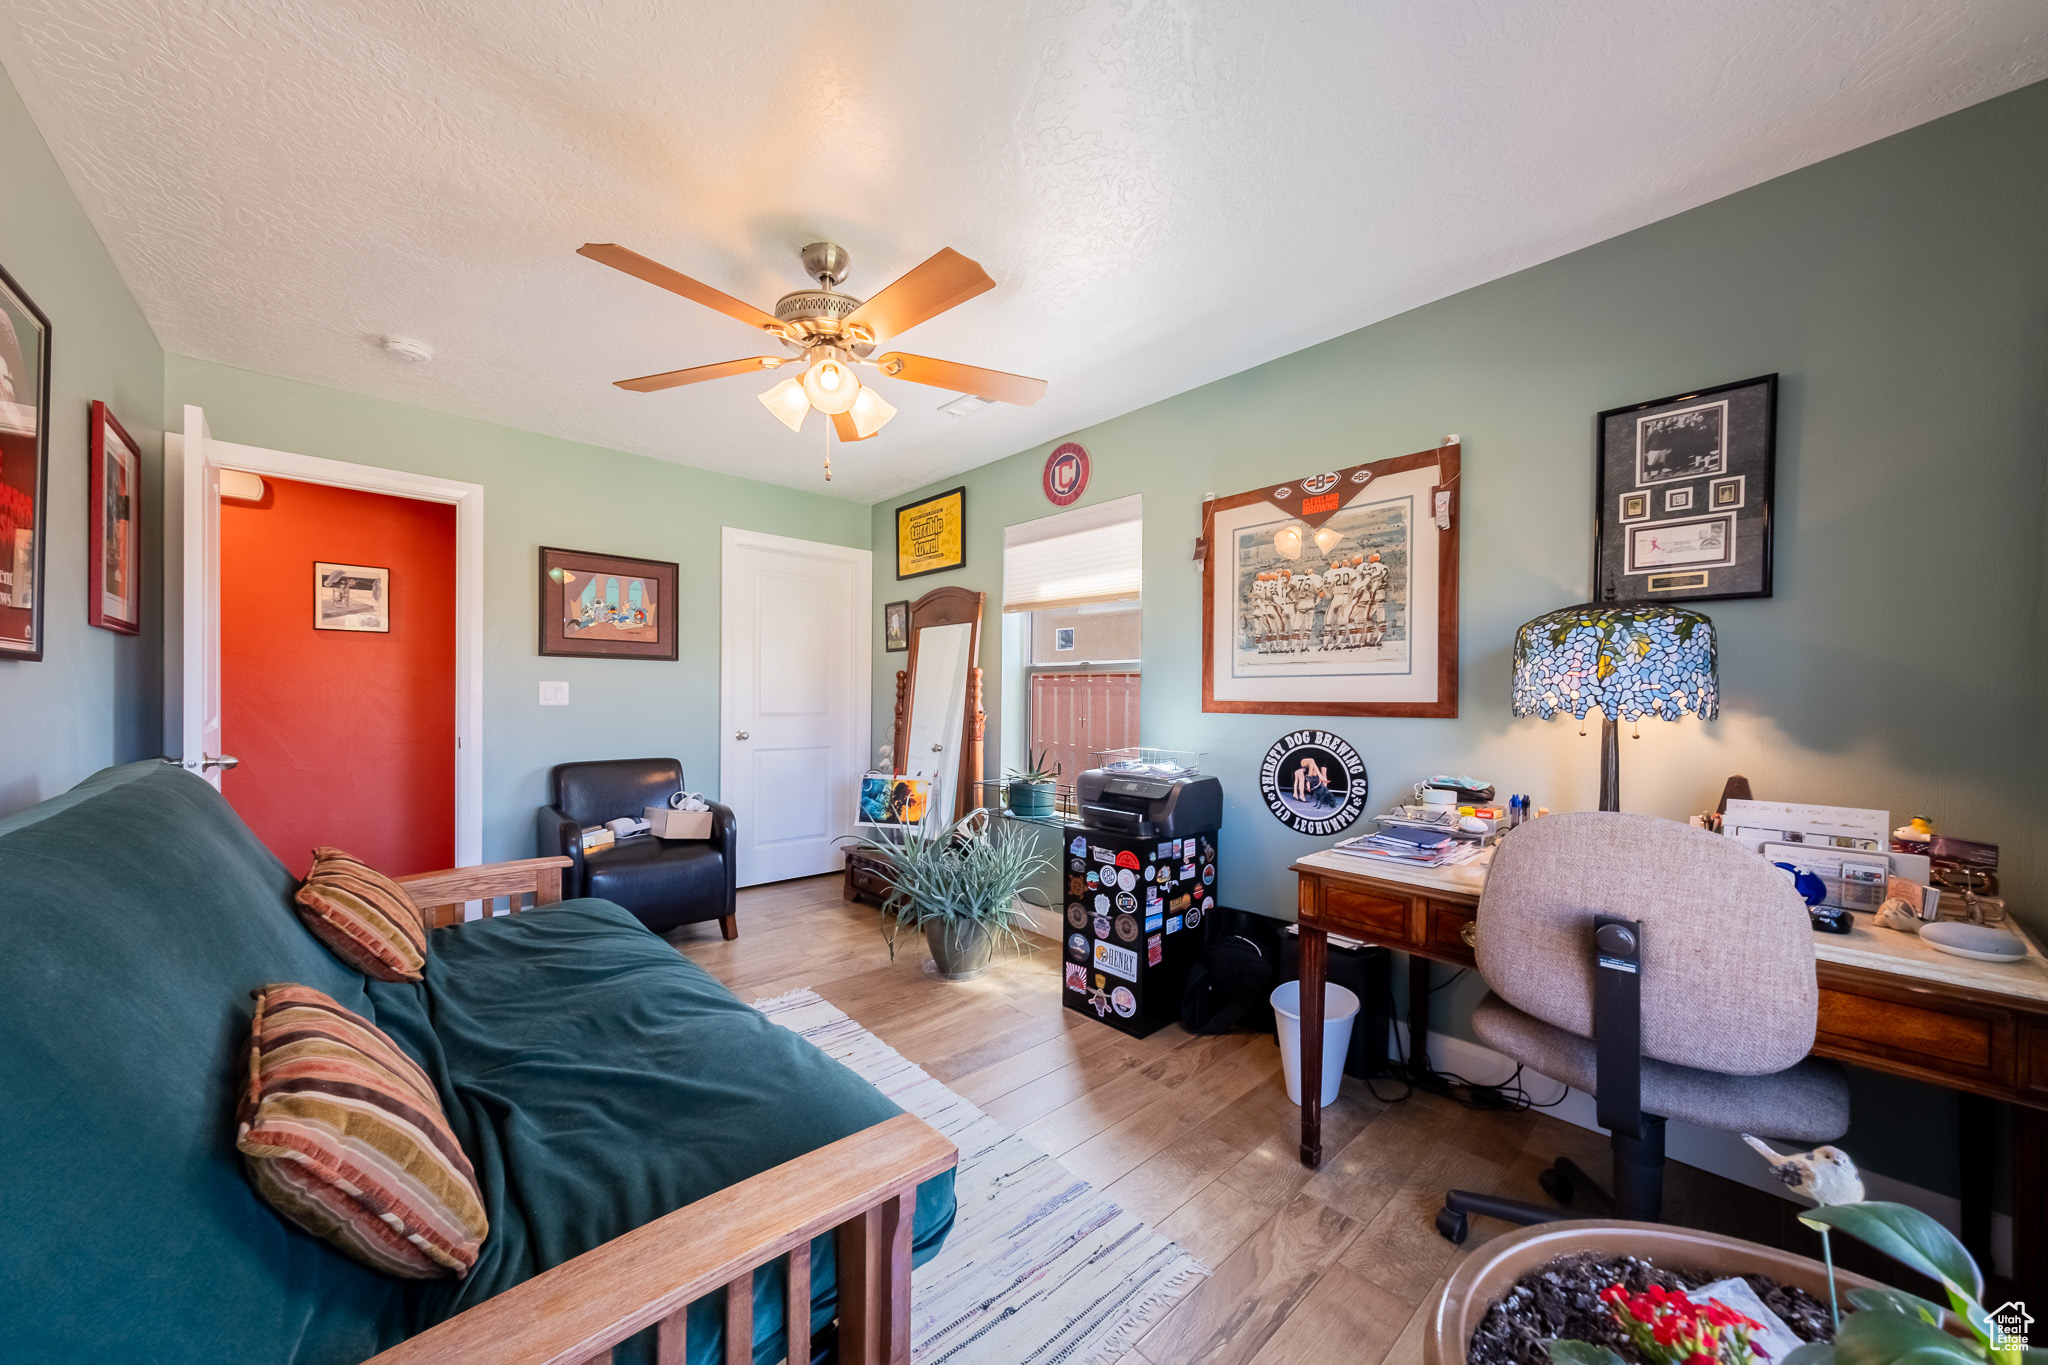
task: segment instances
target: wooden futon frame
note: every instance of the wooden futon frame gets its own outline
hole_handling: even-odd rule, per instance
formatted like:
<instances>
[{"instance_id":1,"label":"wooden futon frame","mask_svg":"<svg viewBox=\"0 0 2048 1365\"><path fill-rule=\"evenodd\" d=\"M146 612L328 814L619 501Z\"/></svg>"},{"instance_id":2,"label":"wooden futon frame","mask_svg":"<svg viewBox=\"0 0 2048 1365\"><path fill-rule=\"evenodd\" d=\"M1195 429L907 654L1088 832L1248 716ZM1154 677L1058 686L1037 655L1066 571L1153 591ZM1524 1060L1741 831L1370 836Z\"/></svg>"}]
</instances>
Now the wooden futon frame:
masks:
<instances>
[{"instance_id":1,"label":"wooden futon frame","mask_svg":"<svg viewBox=\"0 0 2048 1365\"><path fill-rule=\"evenodd\" d=\"M838 1353L843 1365L906 1365L910 1358L911 1236L916 1186L958 1164L955 1146L912 1114L901 1114L677 1210L499 1294L373 1358L368 1365L569 1365L610 1362L614 1345L651 1326L658 1327L658 1365L685 1365L686 1313L690 1303L721 1286L726 1289L725 1365L752 1365L753 1271L766 1263L788 1256L787 1332L791 1365L811 1360L810 1242L827 1231L834 1231L838 1281ZM436 928L462 921L468 902L481 901L491 915L502 897L508 913L559 902L565 857L549 857L437 872L399 879Z\"/></svg>"}]
</instances>

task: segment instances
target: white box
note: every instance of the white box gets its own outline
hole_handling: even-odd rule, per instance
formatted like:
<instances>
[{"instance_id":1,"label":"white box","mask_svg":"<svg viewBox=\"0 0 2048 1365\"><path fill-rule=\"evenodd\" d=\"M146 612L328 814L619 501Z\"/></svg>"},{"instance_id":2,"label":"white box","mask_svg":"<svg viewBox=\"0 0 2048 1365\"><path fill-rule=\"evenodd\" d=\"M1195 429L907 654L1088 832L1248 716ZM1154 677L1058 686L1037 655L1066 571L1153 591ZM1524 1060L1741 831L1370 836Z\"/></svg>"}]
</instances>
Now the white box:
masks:
<instances>
[{"instance_id":1,"label":"white box","mask_svg":"<svg viewBox=\"0 0 2048 1365\"><path fill-rule=\"evenodd\" d=\"M645 807L644 816L650 823L650 833L657 837L687 840L708 840L711 836L714 811L682 811L663 806Z\"/></svg>"}]
</instances>

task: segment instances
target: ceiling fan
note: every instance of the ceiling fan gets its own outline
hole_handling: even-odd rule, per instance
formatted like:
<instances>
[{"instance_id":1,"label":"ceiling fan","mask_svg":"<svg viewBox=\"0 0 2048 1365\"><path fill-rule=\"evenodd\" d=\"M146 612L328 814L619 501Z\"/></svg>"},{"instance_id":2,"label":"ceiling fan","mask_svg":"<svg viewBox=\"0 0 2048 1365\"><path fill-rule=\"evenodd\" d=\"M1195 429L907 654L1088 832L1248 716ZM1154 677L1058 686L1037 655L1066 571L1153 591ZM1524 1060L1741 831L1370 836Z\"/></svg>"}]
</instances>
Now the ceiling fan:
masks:
<instances>
[{"instance_id":1,"label":"ceiling fan","mask_svg":"<svg viewBox=\"0 0 2048 1365\"><path fill-rule=\"evenodd\" d=\"M1034 405L1046 392L1046 381L895 351L874 355L879 344L994 287L994 282L977 262L944 248L865 302L833 290L847 276L851 255L838 244L819 241L801 251L803 268L819 285L783 295L771 314L617 244L584 244L578 253L716 310L767 333L781 343L788 354L756 356L618 381L616 386L638 392L651 392L746 372L803 364L803 376L782 381L759 396L770 412L796 432L812 408L828 414L840 441L869 439L895 415L895 408L856 377L855 366L869 366L895 378L1021 406Z\"/></svg>"}]
</instances>

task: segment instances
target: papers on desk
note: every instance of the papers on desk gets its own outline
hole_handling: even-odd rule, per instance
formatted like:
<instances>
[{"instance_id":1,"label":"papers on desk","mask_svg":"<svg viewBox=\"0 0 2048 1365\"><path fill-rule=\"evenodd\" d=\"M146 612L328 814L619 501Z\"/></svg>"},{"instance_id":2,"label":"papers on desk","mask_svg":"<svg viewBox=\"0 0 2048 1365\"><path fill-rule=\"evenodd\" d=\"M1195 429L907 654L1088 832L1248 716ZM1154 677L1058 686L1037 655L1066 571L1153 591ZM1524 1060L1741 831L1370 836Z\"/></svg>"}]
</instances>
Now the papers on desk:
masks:
<instances>
[{"instance_id":1,"label":"papers on desk","mask_svg":"<svg viewBox=\"0 0 2048 1365\"><path fill-rule=\"evenodd\" d=\"M1448 831L1400 825L1385 825L1378 832L1342 841L1333 847L1331 852L1368 861L1391 862L1420 867L1443 867L1471 861L1483 851L1483 841L1473 838L1460 838Z\"/></svg>"}]
</instances>

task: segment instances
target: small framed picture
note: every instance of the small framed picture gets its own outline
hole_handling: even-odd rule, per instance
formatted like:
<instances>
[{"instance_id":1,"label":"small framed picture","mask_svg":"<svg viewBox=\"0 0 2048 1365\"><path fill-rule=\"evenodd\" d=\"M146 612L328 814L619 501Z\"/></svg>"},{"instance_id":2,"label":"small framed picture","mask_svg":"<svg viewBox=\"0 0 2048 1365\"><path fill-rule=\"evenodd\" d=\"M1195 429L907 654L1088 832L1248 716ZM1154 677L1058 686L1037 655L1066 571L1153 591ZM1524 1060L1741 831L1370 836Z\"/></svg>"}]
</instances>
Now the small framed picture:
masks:
<instances>
[{"instance_id":1,"label":"small framed picture","mask_svg":"<svg viewBox=\"0 0 2048 1365\"><path fill-rule=\"evenodd\" d=\"M908 646L910 604L908 599L884 604L884 652L907 652Z\"/></svg>"},{"instance_id":2,"label":"small framed picture","mask_svg":"<svg viewBox=\"0 0 2048 1365\"><path fill-rule=\"evenodd\" d=\"M1771 596L1773 552L1772 490L1774 473L1777 378L1774 374L1601 412L1596 419L1596 517L1592 596L1598 603L1711 600Z\"/></svg>"},{"instance_id":3,"label":"small framed picture","mask_svg":"<svg viewBox=\"0 0 2048 1365\"><path fill-rule=\"evenodd\" d=\"M381 633L390 633L390 572L388 568L315 561L315 602L314 627L318 630Z\"/></svg>"},{"instance_id":4,"label":"small framed picture","mask_svg":"<svg viewBox=\"0 0 2048 1365\"><path fill-rule=\"evenodd\" d=\"M141 563L140 528L142 524L141 460L139 447L100 401L95 400L90 407L88 569L87 621L92 626L131 635L140 633Z\"/></svg>"},{"instance_id":5,"label":"small framed picture","mask_svg":"<svg viewBox=\"0 0 2048 1365\"><path fill-rule=\"evenodd\" d=\"M679 565L671 562L540 547L540 656L630 658L676 661L679 657L678 615Z\"/></svg>"},{"instance_id":6,"label":"small framed picture","mask_svg":"<svg viewBox=\"0 0 2048 1365\"><path fill-rule=\"evenodd\" d=\"M1060 627L1055 629L1055 650L1061 652L1072 651L1075 647L1075 627Z\"/></svg>"}]
</instances>

